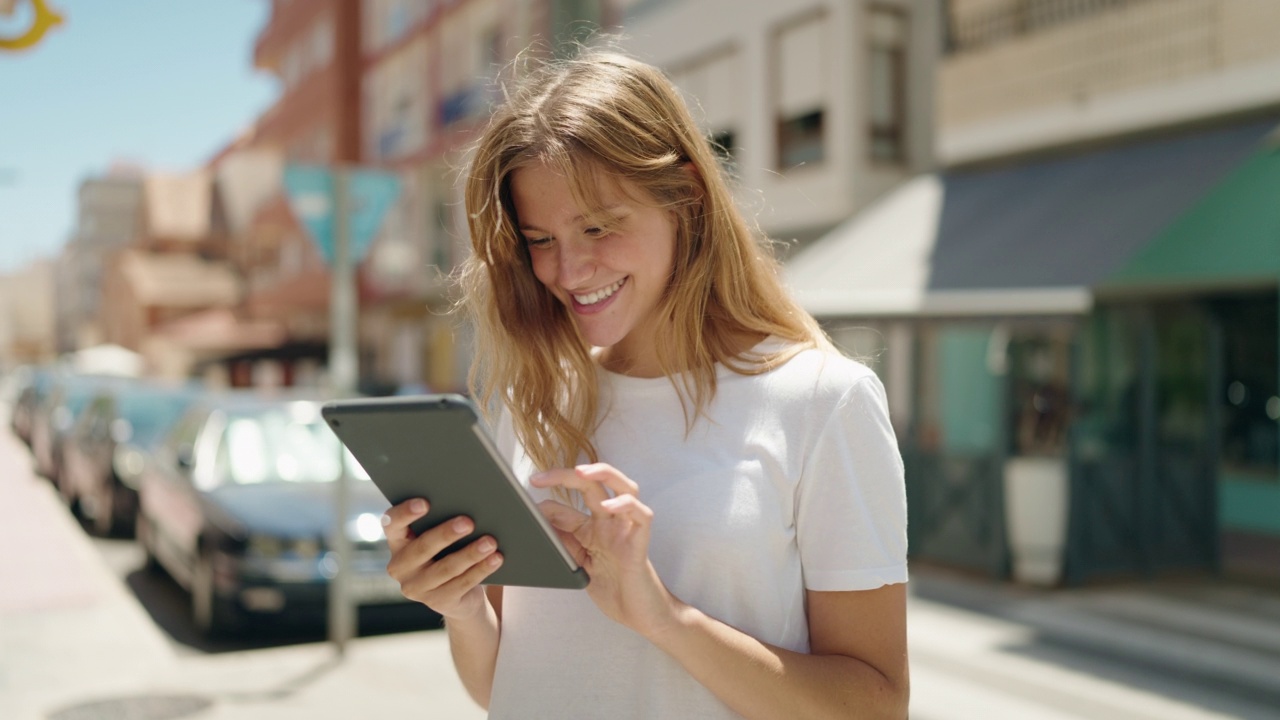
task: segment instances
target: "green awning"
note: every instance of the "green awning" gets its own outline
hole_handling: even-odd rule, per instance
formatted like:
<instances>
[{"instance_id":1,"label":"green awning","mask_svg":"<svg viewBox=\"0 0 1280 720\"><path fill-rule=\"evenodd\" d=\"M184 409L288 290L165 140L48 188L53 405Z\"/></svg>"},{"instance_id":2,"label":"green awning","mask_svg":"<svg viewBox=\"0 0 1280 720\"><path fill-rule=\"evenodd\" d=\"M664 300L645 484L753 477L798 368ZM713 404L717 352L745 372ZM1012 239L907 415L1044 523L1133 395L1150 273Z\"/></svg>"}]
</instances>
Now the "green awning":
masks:
<instances>
[{"instance_id":1,"label":"green awning","mask_svg":"<svg viewBox=\"0 0 1280 720\"><path fill-rule=\"evenodd\" d=\"M1273 133L1267 146L1248 160L1135 254L1096 288L1098 294L1201 292L1275 286L1280 282L1280 137Z\"/></svg>"}]
</instances>

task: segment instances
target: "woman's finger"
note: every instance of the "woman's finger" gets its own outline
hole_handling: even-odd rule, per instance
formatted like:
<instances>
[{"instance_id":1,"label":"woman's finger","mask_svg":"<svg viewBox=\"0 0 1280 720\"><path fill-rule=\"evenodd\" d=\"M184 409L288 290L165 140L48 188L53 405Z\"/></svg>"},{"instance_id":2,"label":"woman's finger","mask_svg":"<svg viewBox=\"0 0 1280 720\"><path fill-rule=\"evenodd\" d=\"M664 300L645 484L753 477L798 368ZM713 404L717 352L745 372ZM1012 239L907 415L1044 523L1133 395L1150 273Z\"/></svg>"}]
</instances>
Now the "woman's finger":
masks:
<instances>
[{"instance_id":1,"label":"woman's finger","mask_svg":"<svg viewBox=\"0 0 1280 720\"><path fill-rule=\"evenodd\" d=\"M594 463L576 466L574 470L576 475L584 480L597 483L607 488L615 495L639 495L639 486L619 470L611 465L604 463Z\"/></svg>"},{"instance_id":2,"label":"woman's finger","mask_svg":"<svg viewBox=\"0 0 1280 720\"><path fill-rule=\"evenodd\" d=\"M564 532L573 533L580 529L584 524L590 520L590 516L568 506L553 500L545 500L537 504L539 509L553 527Z\"/></svg>"},{"instance_id":3,"label":"woman's finger","mask_svg":"<svg viewBox=\"0 0 1280 720\"><path fill-rule=\"evenodd\" d=\"M381 520L390 550L393 554L405 546L414 539L413 532L409 530L409 526L428 512L429 506L425 499L416 498L398 504L389 509L383 516Z\"/></svg>"},{"instance_id":4,"label":"woman's finger","mask_svg":"<svg viewBox=\"0 0 1280 720\"><path fill-rule=\"evenodd\" d=\"M530 478L530 484L536 487L548 487L557 486L579 491L591 511L601 511L600 503L612 496L625 494L634 495L638 494L639 486L617 469L605 463L596 463L578 466L572 469L560 468L539 473Z\"/></svg>"},{"instance_id":5,"label":"woman's finger","mask_svg":"<svg viewBox=\"0 0 1280 720\"><path fill-rule=\"evenodd\" d=\"M491 536L485 536L437 560L431 561L428 566L423 566L401 578L393 575L401 584L402 593L411 598L424 601L439 593L449 594L451 587L460 595L496 570L501 564L502 554L497 551L497 544Z\"/></svg>"},{"instance_id":6,"label":"woman's finger","mask_svg":"<svg viewBox=\"0 0 1280 720\"><path fill-rule=\"evenodd\" d=\"M629 494L622 494L609 499L602 503L602 507L615 517L626 517L639 524L650 525L654 515L652 509L639 500L637 496Z\"/></svg>"},{"instance_id":7,"label":"woman's finger","mask_svg":"<svg viewBox=\"0 0 1280 720\"><path fill-rule=\"evenodd\" d=\"M538 473L530 477L529 481L532 486L539 488L546 488L559 487L580 492L588 507L594 510L598 508L600 502L611 496L605 486L600 482L584 480L573 468L556 468Z\"/></svg>"},{"instance_id":8,"label":"woman's finger","mask_svg":"<svg viewBox=\"0 0 1280 720\"><path fill-rule=\"evenodd\" d=\"M403 544L397 549L393 549L392 556L387 568L389 574L397 578L409 576L430 562L442 551L469 534L474 530L474 523L466 516L458 516L425 531L422 535Z\"/></svg>"}]
</instances>

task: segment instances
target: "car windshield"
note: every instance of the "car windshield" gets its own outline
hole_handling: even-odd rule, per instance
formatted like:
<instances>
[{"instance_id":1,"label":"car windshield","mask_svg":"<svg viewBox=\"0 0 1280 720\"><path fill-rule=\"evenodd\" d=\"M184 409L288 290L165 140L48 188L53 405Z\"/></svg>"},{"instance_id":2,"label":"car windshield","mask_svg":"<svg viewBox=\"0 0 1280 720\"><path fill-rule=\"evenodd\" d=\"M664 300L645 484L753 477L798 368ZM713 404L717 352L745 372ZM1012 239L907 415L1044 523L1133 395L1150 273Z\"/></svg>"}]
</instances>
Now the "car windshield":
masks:
<instances>
[{"instance_id":1,"label":"car windshield","mask_svg":"<svg viewBox=\"0 0 1280 720\"><path fill-rule=\"evenodd\" d=\"M141 445L148 445L163 431L173 424L191 400L188 396L178 393L131 391L121 394L119 401L119 415L128 421L132 427L132 442Z\"/></svg>"},{"instance_id":2,"label":"car windshield","mask_svg":"<svg viewBox=\"0 0 1280 720\"><path fill-rule=\"evenodd\" d=\"M282 407L251 415L234 415L229 418L219 447L215 470L217 484L254 484L277 481L290 482L330 482L338 477L340 443L329 428L318 418L299 419L297 411ZM355 478L368 480L368 476L349 452L342 448L349 472Z\"/></svg>"}]
</instances>

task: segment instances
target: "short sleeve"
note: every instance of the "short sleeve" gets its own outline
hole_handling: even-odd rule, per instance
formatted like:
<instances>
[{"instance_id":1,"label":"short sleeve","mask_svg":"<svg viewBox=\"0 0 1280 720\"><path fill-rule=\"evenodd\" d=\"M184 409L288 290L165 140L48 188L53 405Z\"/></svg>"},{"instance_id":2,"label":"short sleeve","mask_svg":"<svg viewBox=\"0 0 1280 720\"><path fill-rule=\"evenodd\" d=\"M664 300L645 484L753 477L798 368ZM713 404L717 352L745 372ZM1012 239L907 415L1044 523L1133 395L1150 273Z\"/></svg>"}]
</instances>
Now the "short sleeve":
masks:
<instances>
[{"instance_id":1,"label":"short sleeve","mask_svg":"<svg viewBox=\"0 0 1280 720\"><path fill-rule=\"evenodd\" d=\"M814 440L806 456L797 490L795 522L806 590L822 591L866 590L907 581L906 500L903 461L890 421L883 386L875 375L867 375L856 380L840 399L830 416L814 430Z\"/></svg>"}]
</instances>

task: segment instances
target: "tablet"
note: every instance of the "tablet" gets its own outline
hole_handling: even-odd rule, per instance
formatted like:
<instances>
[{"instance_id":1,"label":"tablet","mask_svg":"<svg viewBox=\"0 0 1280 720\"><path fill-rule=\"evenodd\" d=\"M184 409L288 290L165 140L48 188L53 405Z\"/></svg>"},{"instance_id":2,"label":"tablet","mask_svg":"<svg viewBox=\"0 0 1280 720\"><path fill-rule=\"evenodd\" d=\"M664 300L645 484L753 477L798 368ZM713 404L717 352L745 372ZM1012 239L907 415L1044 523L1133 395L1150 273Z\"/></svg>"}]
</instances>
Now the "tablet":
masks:
<instances>
[{"instance_id":1,"label":"tablet","mask_svg":"<svg viewBox=\"0 0 1280 720\"><path fill-rule=\"evenodd\" d=\"M429 513L410 527L417 534L459 515L469 516L476 524L473 533L447 548L441 556L457 550L486 533L495 538L505 563L483 582L489 585L508 585L574 589L587 586L587 572L579 567L500 454L472 402L461 395L441 394L418 396L327 401L321 408L323 418L392 505L420 496L429 502Z\"/></svg>"}]
</instances>

